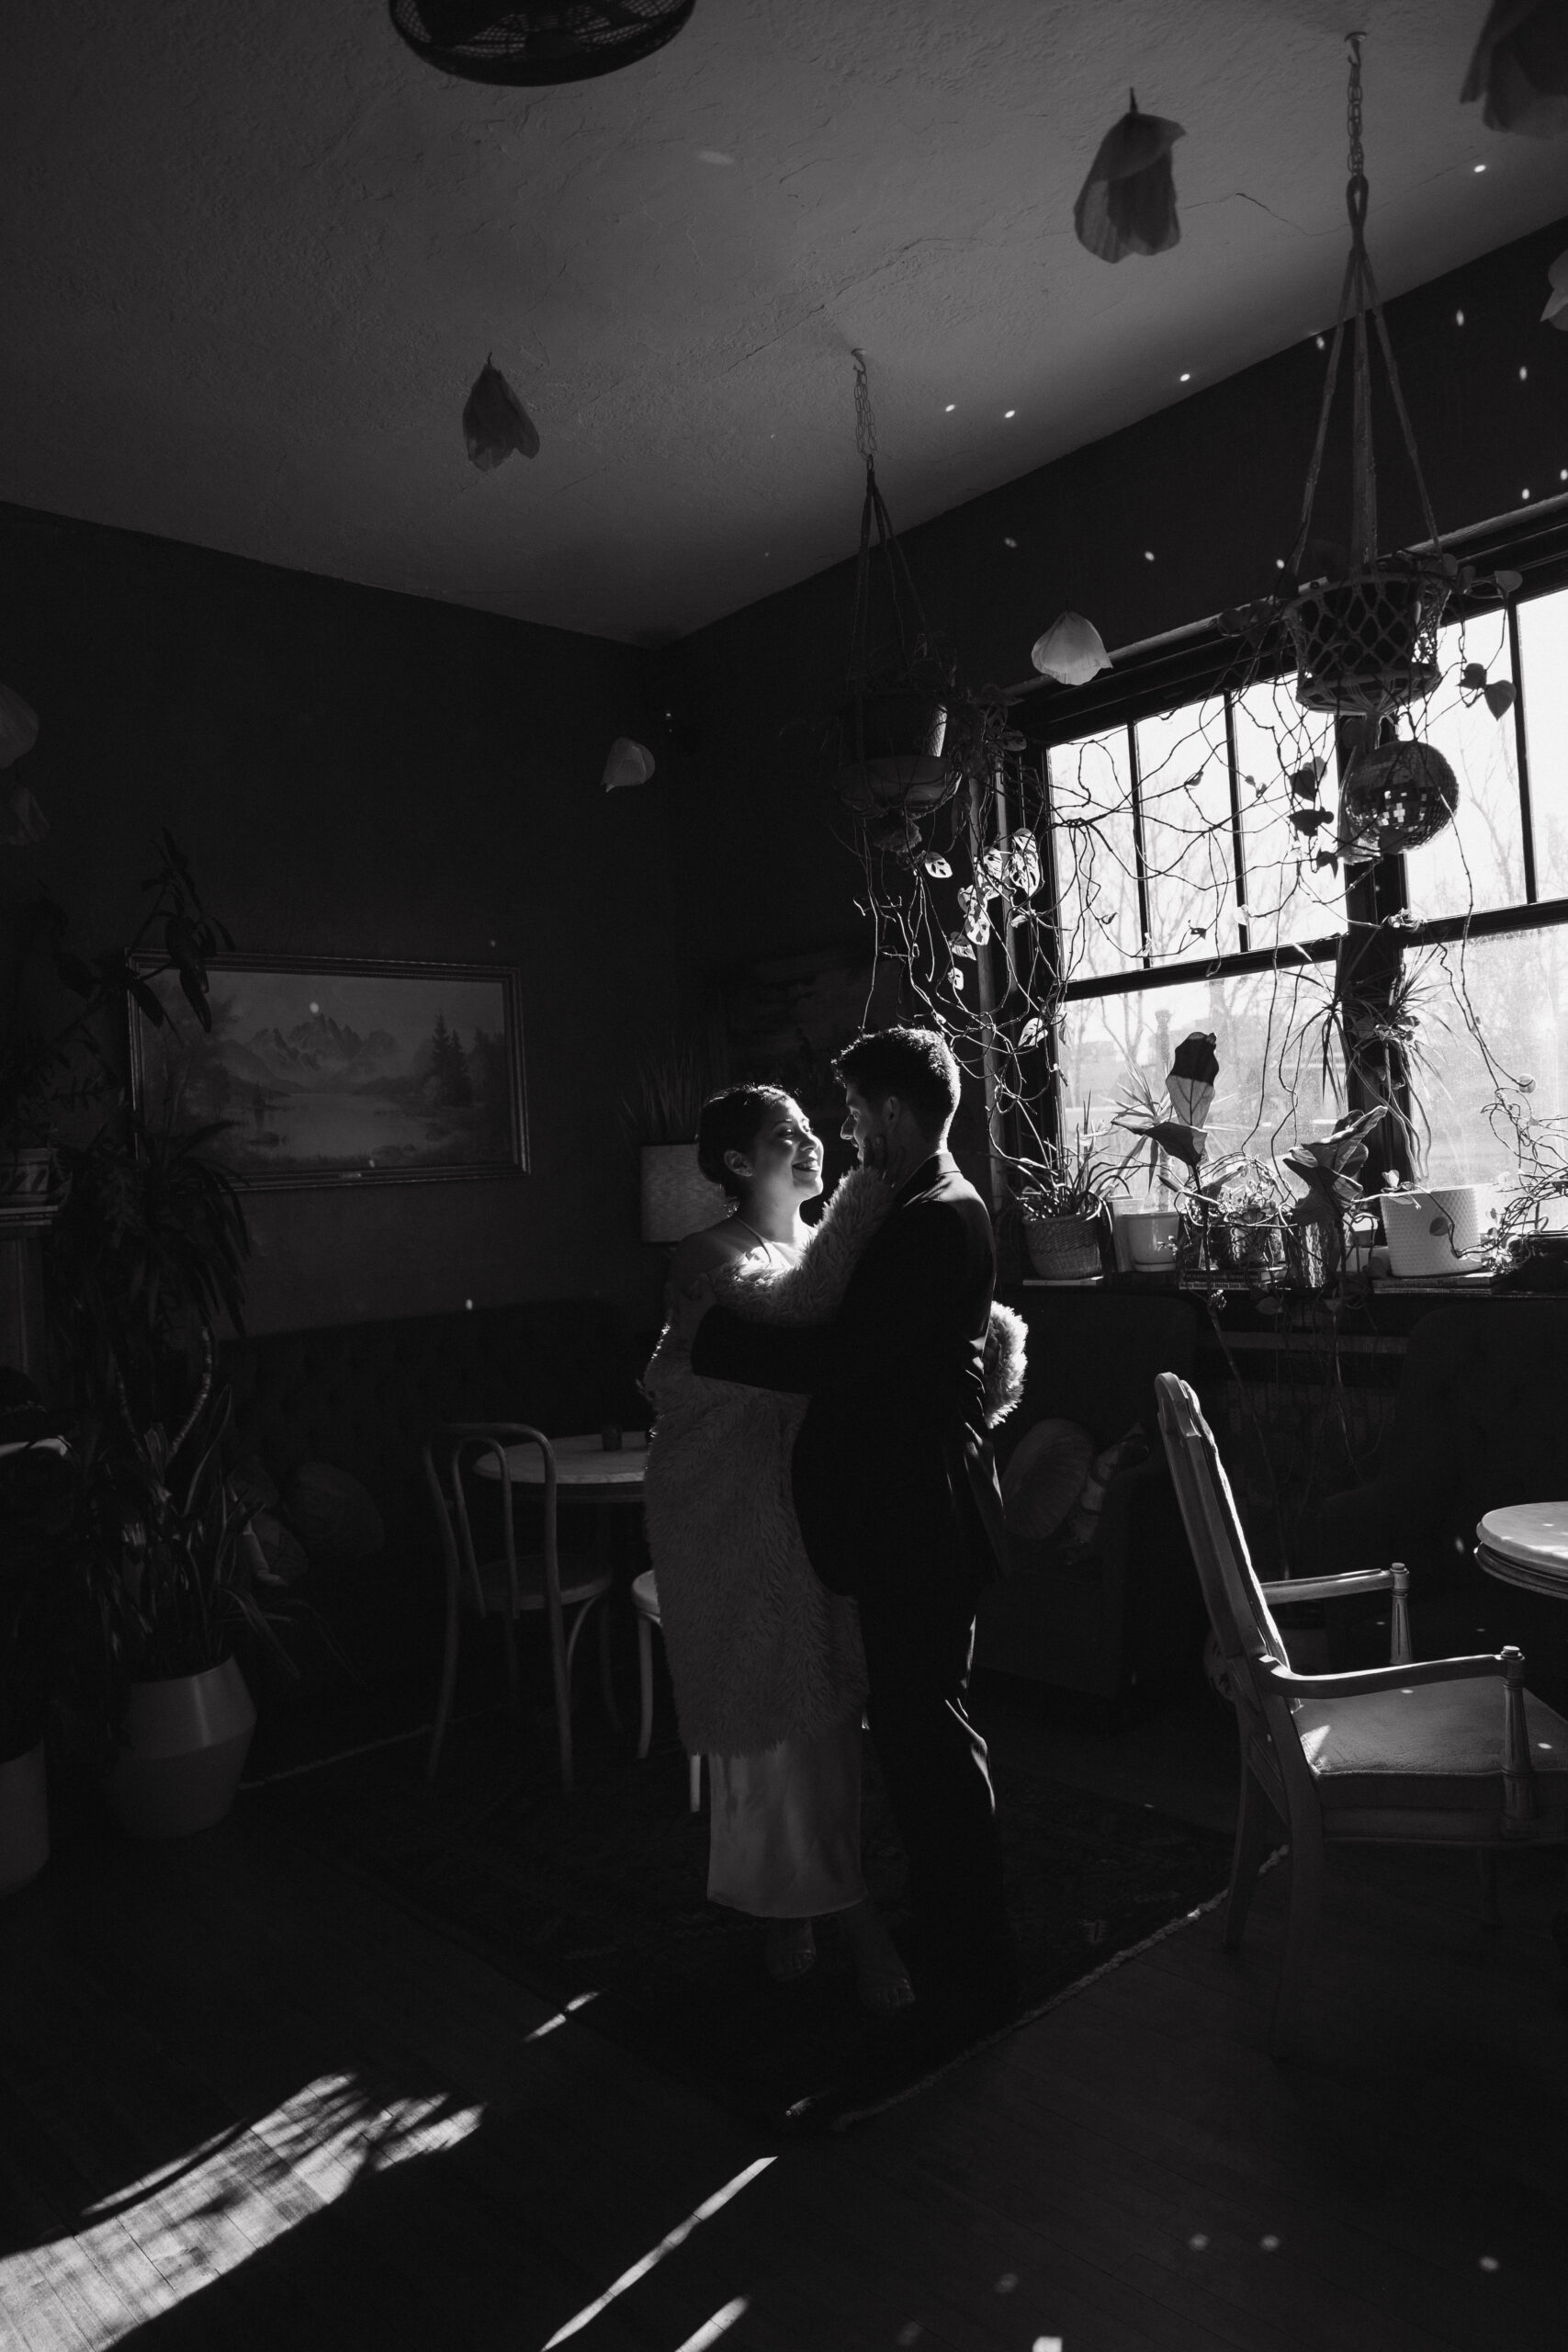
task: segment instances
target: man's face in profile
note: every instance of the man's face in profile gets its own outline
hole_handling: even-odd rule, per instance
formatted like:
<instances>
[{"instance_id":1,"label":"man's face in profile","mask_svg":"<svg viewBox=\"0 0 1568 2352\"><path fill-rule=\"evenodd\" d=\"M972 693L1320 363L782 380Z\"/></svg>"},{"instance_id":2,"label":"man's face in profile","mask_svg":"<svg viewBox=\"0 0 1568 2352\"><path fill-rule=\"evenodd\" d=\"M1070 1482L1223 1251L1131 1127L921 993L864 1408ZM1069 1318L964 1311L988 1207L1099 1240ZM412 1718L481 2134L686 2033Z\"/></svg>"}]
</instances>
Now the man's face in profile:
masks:
<instances>
[{"instance_id":1,"label":"man's face in profile","mask_svg":"<svg viewBox=\"0 0 1568 2352\"><path fill-rule=\"evenodd\" d=\"M845 1080L846 1114L840 1129L841 1138L854 1143L860 1165L880 1170L886 1167L887 1148L886 1126L886 1103L874 1106L868 1102L852 1082Z\"/></svg>"}]
</instances>

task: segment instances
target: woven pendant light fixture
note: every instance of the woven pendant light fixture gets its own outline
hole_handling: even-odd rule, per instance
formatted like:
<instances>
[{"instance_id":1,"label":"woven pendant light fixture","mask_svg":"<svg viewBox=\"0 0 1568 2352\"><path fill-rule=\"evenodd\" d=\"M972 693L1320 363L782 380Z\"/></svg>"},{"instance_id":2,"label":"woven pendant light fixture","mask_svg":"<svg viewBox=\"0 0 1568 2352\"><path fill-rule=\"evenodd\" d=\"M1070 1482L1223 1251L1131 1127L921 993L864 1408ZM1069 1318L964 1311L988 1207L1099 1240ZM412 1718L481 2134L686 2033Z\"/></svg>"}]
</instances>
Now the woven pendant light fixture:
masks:
<instances>
[{"instance_id":1,"label":"woven pendant light fixture","mask_svg":"<svg viewBox=\"0 0 1568 2352\"><path fill-rule=\"evenodd\" d=\"M1282 613L1298 659L1297 699L1303 707L1377 719L1427 695L1438 681L1437 637L1455 567L1445 563L1365 240L1369 190L1362 146L1360 35L1351 34L1348 92L1348 176L1347 197L1351 239L1300 521L1286 576L1299 580L1307 547L1347 329L1351 342L1351 523L1349 568L1342 580L1321 582L1285 603ZM1381 558L1379 548L1377 477L1372 425L1371 348L1374 331L1432 550L1428 556Z\"/></svg>"},{"instance_id":2,"label":"woven pendant light fixture","mask_svg":"<svg viewBox=\"0 0 1568 2352\"><path fill-rule=\"evenodd\" d=\"M517 86L552 85L596 77L648 59L676 37L691 17L695 0L388 0L392 26L414 54L441 73L479 82Z\"/></svg>"},{"instance_id":3,"label":"woven pendant light fixture","mask_svg":"<svg viewBox=\"0 0 1568 2352\"><path fill-rule=\"evenodd\" d=\"M865 824L871 846L907 863L919 854L919 820L953 797L961 778L958 765L948 754L948 722L953 682L932 647L925 616L875 477L876 433L863 352L852 353L855 368L856 447L865 469L846 685L835 735L834 786L841 803Z\"/></svg>"}]
</instances>

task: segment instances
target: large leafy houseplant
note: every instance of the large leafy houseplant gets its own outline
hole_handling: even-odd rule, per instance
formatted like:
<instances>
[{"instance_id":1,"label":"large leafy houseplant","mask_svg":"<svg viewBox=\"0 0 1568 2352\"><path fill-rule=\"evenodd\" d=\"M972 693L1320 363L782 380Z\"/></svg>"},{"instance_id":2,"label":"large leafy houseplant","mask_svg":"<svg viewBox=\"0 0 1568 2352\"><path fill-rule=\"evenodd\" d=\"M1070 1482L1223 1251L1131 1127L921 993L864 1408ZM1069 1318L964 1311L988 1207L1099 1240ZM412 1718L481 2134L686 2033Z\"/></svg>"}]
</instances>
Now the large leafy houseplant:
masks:
<instances>
[{"instance_id":1,"label":"large leafy houseplant","mask_svg":"<svg viewBox=\"0 0 1568 2352\"><path fill-rule=\"evenodd\" d=\"M224 1318L242 1329L248 1228L233 1182L209 1156L219 1125L181 1132L153 1128L128 1097L108 1025L115 1012L132 1005L154 1026L167 1018L155 981L172 972L197 1021L209 1027L208 960L230 936L205 910L187 862L166 833L162 865L144 885L145 911L131 944L84 959L66 950L64 912L44 901L58 979L79 997L81 1010L62 1029L25 1033L12 1045L0 1107L51 1136L62 1183L61 1208L42 1245L44 1283L58 1404L69 1420L73 1495L70 1538L80 1574L81 1623L89 1628L79 1692L105 1730L121 1721L130 1682L201 1672L227 1657L243 1627L265 1636L269 1614L257 1592L262 1557L222 1463L229 1398L215 1378L217 1330ZM154 935L163 943L162 961L145 955ZM65 1139L61 1126L74 1120L80 1139ZM87 1112L98 1112L96 1126L80 1133Z\"/></svg>"}]
</instances>

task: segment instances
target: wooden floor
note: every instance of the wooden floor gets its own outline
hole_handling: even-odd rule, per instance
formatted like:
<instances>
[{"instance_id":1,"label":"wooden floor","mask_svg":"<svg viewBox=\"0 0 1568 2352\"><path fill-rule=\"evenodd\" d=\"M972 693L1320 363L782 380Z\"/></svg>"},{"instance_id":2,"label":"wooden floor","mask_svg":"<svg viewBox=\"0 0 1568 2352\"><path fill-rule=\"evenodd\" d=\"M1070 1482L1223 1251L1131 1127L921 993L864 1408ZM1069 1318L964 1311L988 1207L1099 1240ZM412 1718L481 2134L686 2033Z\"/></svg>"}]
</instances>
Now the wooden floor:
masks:
<instances>
[{"instance_id":1,"label":"wooden floor","mask_svg":"<svg viewBox=\"0 0 1568 2352\"><path fill-rule=\"evenodd\" d=\"M1272 1872L1241 1960L1221 1953L1215 1917L1201 1918L867 2125L806 2143L772 2141L598 2039L584 2013L561 2020L483 1960L354 1878L273 1844L247 1823L243 1804L223 1828L165 1849L77 1840L0 1917L0 2341L37 2352L130 2342L193 2347L435 2346L796 2352L921 2345L964 2352L1139 2352L1143 2346L1558 2352L1568 2340L1568 2066L1563 1972L1545 1928L1562 1898L1561 1865L1531 1856L1505 1875L1503 1928L1480 1929L1463 1860L1361 1857L1334 1880L1310 2060L1280 2066L1262 2054L1286 1873ZM1134 1785L1158 1766L1157 1724L1124 1743L1063 1740L1064 1762Z\"/></svg>"}]
</instances>

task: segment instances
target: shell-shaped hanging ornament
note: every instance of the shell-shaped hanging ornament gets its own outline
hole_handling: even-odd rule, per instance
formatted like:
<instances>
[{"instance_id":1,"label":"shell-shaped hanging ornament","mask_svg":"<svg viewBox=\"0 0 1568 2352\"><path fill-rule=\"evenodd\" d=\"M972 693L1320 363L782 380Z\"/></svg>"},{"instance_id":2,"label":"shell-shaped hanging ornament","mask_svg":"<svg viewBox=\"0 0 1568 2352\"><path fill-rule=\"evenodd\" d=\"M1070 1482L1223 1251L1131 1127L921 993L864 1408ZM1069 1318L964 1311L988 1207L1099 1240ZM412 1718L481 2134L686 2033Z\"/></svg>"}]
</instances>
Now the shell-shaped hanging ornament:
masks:
<instances>
[{"instance_id":1,"label":"shell-shaped hanging ornament","mask_svg":"<svg viewBox=\"0 0 1568 2352\"><path fill-rule=\"evenodd\" d=\"M1555 258L1549 269L1549 281L1551 290L1541 316L1541 322L1550 322L1560 331L1568 332L1568 249Z\"/></svg>"},{"instance_id":2,"label":"shell-shaped hanging ornament","mask_svg":"<svg viewBox=\"0 0 1568 2352\"><path fill-rule=\"evenodd\" d=\"M11 688L0 683L0 769L8 766L32 748L39 733L39 720L29 705Z\"/></svg>"},{"instance_id":3,"label":"shell-shaped hanging ornament","mask_svg":"<svg viewBox=\"0 0 1568 2352\"><path fill-rule=\"evenodd\" d=\"M540 442L538 432L504 376L488 357L465 403L462 422L468 458L478 469L488 472L501 465L513 450L531 459L539 453Z\"/></svg>"},{"instance_id":4,"label":"shell-shaped hanging ornament","mask_svg":"<svg viewBox=\"0 0 1568 2352\"><path fill-rule=\"evenodd\" d=\"M1041 675L1067 685L1081 685L1112 665L1097 628L1083 616L1072 612L1064 612L1032 646L1031 660L1033 667Z\"/></svg>"},{"instance_id":5,"label":"shell-shaped hanging ornament","mask_svg":"<svg viewBox=\"0 0 1568 2352\"><path fill-rule=\"evenodd\" d=\"M1561 0L1492 0L1461 91L1461 104L1484 99L1483 119L1487 128L1545 139L1568 131L1568 13Z\"/></svg>"},{"instance_id":6,"label":"shell-shaped hanging ornament","mask_svg":"<svg viewBox=\"0 0 1568 2352\"><path fill-rule=\"evenodd\" d=\"M624 787L640 785L650 779L655 770L654 757L648 748L632 739L616 738L611 745L603 776L603 787L607 792Z\"/></svg>"},{"instance_id":7,"label":"shell-shaped hanging ornament","mask_svg":"<svg viewBox=\"0 0 1568 2352\"><path fill-rule=\"evenodd\" d=\"M1132 91L1128 111L1103 138L1075 206L1074 223L1078 241L1092 254L1112 265L1131 254L1154 254L1174 248L1180 237L1170 153L1185 130L1176 122L1140 112Z\"/></svg>"}]
</instances>

